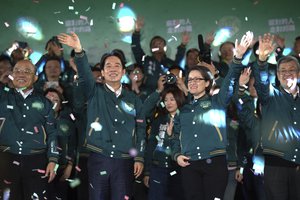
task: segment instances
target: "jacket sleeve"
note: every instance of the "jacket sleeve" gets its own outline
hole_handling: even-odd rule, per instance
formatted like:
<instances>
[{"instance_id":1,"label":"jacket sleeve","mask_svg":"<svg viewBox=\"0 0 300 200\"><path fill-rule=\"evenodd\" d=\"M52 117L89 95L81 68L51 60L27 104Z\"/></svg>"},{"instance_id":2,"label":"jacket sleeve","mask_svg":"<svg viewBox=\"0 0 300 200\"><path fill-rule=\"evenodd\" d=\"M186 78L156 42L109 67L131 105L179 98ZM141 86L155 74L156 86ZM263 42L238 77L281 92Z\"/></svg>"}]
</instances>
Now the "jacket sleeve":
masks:
<instances>
[{"instance_id":1,"label":"jacket sleeve","mask_svg":"<svg viewBox=\"0 0 300 200\"><path fill-rule=\"evenodd\" d=\"M270 84L268 72L268 63L266 62L262 62L258 61L256 62L255 62L252 68L252 72L254 75L255 81L254 85L258 95L258 97L260 100L262 105L266 104L268 102L270 89Z\"/></svg>"},{"instance_id":2,"label":"jacket sleeve","mask_svg":"<svg viewBox=\"0 0 300 200\"><path fill-rule=\"evenodd\" d=\"M179 65L182 60L184 59L186 50L186 46L182 44L177 47L177 52L175 57L175 61L176 65Z\"/></svg>"},{"instance_id":3,"label":"jacket sleeve","mask_svg":"<svg viewBox=\"0 0 300 200\"><path fill-rule=\"evenodd\" d=\"M241 63L241 61L243 60L234 58L232 63L226 76L223 81L218 95L217 94L218 103L224 107L226 107L228 106L235 91L234 89L239 77L241 71L244 67Z\"/></svg>"},{"instance_id":4,"label":"jacket sleeve","mask_svg":"<svg viewBox=\"0 0 300 200\"><path fill-rule=\"evenodd\" d=\"M47 113L45 117L44 130L47 136L47 151L48 161L58 163L59 153L57 149L57 134L56 121L54 115L54 110L53 110L50 102L46 101L46 113Z\"/></svg>"},{"instance_id":5,"label":"jacket sleeve","mask_svg":"<svg viewBox=\"0 0 300 200\"><path fill-rule=\"evenodd\" d=\"M170 138L171 150L171 156L174 161L177 161L177 157L180 155L183 155L181 154L180 139L180 129L181 131L180 119L179 115L175 115L174 120L173 132L173 136L174 137Z\"/></svg>"},{"instance_id":6,"label":"jacket sleeve","mask_svg":"<svg viewBox=\"0 0 300 200\"><path fill-rule=\"evenodd\" d=\"M135 144L137 151L137 155L134 160L137 162L144 162L144 156L146 141L145 142L146 128L146 123L144 114L142 110L143 105L139 97L136 96L136 133Z\"/></svg>"},{"instance_id":7,"label":"jacket sleeve","mask_svg":"<svg viewBox=\"0 0 300 200\"><path fill-rule=\"evenodd\" d=\"M146 119L149 119L147 118L151 117L153 110L156 106L158 102L160 99L160 93L159 93L155 91L156 92L154 92L148 96L143 105L143 112L144 114Z\"/></svg>"},{"instance_id":8,"label":"jacket sleeve","mask_svg":"<svg viewBox=\"0 0 300 200\"><path fill-rule=\"evenodd\" d=\"M79 82L78 80L79 87L80 89L84 88L83 89L81 92L89 99L92 95L96 85L96 83L93 77L92 72L89 65L87 57L84 51L80 53L75 53L75 62L78 67L77 66L78 70Z\"/></svg>"},{"instance_id":9,"label":"jacket sleeve","mask_svg":"<svg viewBox=\"0 0 300 200\"><path fill-rule=\"evenodd\" d=\"M157 136L157 128L156 130L157 124L157 120L153 121L153 122L151 130L146 147L145 158L145 168L144 172L145 176L149 176L150 175L150 171L152 163L153 153L156 147L157 143L156 134Z\"/></svg>"},{"instance_id":10,"label":"jacket sleeve","mask_svg":"<svg viewBox=\"0 0 300 200\"><path fill-rule=\"evenodd\" d=\"M131 46L132 52L136 61L136 62L139 66L143 66L143 57L145 54L141 46L140 41L140 32L133 32L132 37L132 41Z\"/></svg>"}]
</instances>

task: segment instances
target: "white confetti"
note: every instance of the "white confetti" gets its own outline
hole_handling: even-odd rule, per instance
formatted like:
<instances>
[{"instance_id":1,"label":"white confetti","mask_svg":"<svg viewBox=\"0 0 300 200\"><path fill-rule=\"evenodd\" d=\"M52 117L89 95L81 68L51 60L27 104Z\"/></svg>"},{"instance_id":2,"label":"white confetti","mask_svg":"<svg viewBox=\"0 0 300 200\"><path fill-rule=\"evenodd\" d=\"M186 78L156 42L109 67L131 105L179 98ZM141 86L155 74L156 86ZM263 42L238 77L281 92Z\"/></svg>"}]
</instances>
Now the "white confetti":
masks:
<instances>
[{"instance_id":1,"label":"white confetti","mask_svg":"<svg viewBox=\"0 0 300 200\"><path fill-rule=\"evenodd\" d=\"M248 21L248 17L246 15L245 20L246 21Z\"/></svg>"},{"instance_id":2,"label":"white confetti","mask_svg":"<svg viewBox=\"0 0 300 200\"><path fill-rule=\"evenodd\" d=\"M142 60L142 62L144 62L146 55L143 55Z\"/></svg>"},{"instance_id":3,"label":"white confetti","mask_svg":"<svg viewBox=\"0 0 300 200\"><path fill-rule=\"evenodd\" d=\"M93 19L91 19L90 22L90 26L93 26Z\"/></svg>"},{"instance_id":4,"label":"white confetti","mask_svg":"<svg viewBox=\"0 0 300 200\"><path fill-rule=\"evenodd\" d=\"M88 21L88 17L86 16L80 15L80 19Z\"/></svg>"},{"instance_id":5,"label":"white confetti","mask_svg":"<svg viewBox=\"0 0 300 200\"><path fill-rule=\"evenodd\" d=\"M21 164L17 161L13 161L13 165L14 164L19 166Z\"/></svg>"},{"instance_id":6,"label":"white confetti","mask_svg":"<svg viewBox=\"0 0 300 200\"><path fill-rule=\"evenodd\" d=\"M54 14L60 14L62 12L60 11L54 11Z\"/></svg>"},{"instance_id":7,"label":"white confetti","mask_svg":"<svg viewBox=\"0 0 300 200\"><path fill-rule=\"evenodd\" d=\"M68 9L70 10L74 10L74 6L69 6Z\"/></svg>"},{"instance_id":8,"label":"white confetti","mask_svg":"<svg viewBox=\"0 0 300 200\"><path fill-rule=\"evenodd\" d=\"M243 103L242 99L240 99L238 100L241 105L243 104Z\"/></svg>"},{"instance_id":9,"label":"white confetti","mask_svg":"<svg viewBox=\"0 0 300 200\"><path fill-rule=\"evenodd\" d=\"M165 106L164 102L160 102L161 107L164 108Z\"/></svg>"},{"instance_id":10,"label":"white confetti","mask_svg":"<svg viewBox=\"0 0 300 200\"><path fill-rule=\"evenodd\" d=\"M59 24L64 24L64 22L59 20L58 21Z\"/></svg>"},{"instance_id":11,"label":"white confetti","mask_svg":"<svg viewBox=\"0 0 300 200\"><path fill-rule=\"evenodd\" d=\"M13 109L13 106L11 105L7 105L7 109Z\"/></svg>"},{"instance_id":12,"label":"white confetti","mask_svg":"<svg viewBox=\"0 0 300 200\"><path fill-rule=\"evenodd\" d=\"M25 132L28 134L34 135L33 134L33 132L27 131Z\"/></svg>"},{"instance_id":13,"label":"white confetti","mask_svg":"<svg viewBox=\"0 0 300 200\"><path fill-rule=\"evenodd\" d=\"M101 170L100 175L106 175L108 173L106 171L102 171Z\"/></svg>"},{"instance_id":14,"label":"white confetti","mask_svg":"<svg viewBox=\"0 0 300 200\"><path fill-rule=\"evenodd\" d=\"M176 37L172 35L172 39L173 37L176 42L177 40L177 38Z\"/></svg>"},{"instance_id":15,"label":"white confetti","mask_svg":"<svg viewBox=\"0 0 300 200\"><path fill-rule=\"evenodd\" d=\"M71 112L70 116L73 121L77 120L76 119L72 113Z\"/></svg>"},{"instance_id":16,"label":"white confetti","mask_svg":"<svg viewBox=\"0 0 300 200\"><path fill-rule=\"evenodd\" d=\"M152 52L160 51L159 50L159 48L152 48Z\"/></svg>"},{"instance_id":17,"label":"white confetti","mask_svg":"<svg viewBox=\"0 0 300 200\"><path fill-rule=\"evenodd\" d=\"M101 131L102 129L102 125L98 122L94 122L92 123L91 124L91 128L92 128L96 131Z\"/></svg>"},{"instance_id":18,"label":"white confetti","mask_svg":"<svg viewBox=\"0 0 300 200\"><path fill-rule=\"evenodd\" d=\"M75 14L78 15L80 13L77 11L75 11Z\"/></svg>"},{"instance_id":19,"label":"white confetti","mask_svg":"<svg viewBox=\"0 0 300 200\"><path fill-rule=\"evenodd\" d=\"M177 24L174 28L176 29L180 27L180 24Z\"/></svg>"},{"instance_id":20,"label":"white confetti","mask_svg":"<svg viewBox=\"0 0 300 200\"><path fill-rule=\"evenodd\" d=\"M11 75L8 75L8 78L13 81L14 79L15 78Z\"/></svg>"},{"instance_id":21,"label":"white confetti","mask_svg":"<svg viewBox=\"0 0 300 200\"><path fill-rule=\"evenodd\" d=\"M91 8L90 6L84 11L88 12Z\"/></svg>"},{"instance_id":22,"label":"white confetti","mask_svg":"<svg viewBox=\"0 0 300 200\"><path fill-rule=\"evenodd\" d=\"M57 105L58 105L56 101L52 108L54 111Z\"/></svg>"},{"instance_id":23,"label":"white confetti","mask_svg":"<svg viewBox=\"0 0 300 200\"><path fill-rule=\"evenodd\" d=\"M6 27L9 27L10 26L8 22L6 22L4 23Z\"/></svg>"},{"instance_id":24,"label":"white confetti","mask_svg":"<svg viewBox=\"0 0 300 200\"><path fill-rule=\"evenodd\" d=\"M115 1L112 5L112 10L115 10L116 5Z\"/></svg>"},{"instance_id":25,"label":"white confetti","mask_svg":"<svg viewBox=\"0 0 300 200\"><path fill-rule=\"evenodd\" d=\"M175 171L173 171L169 173L171 174L169 175L173 176L177 174L177 172Z\"/></svg>"},{"instance_id":26,"label":"white confetti","mask_svg":"<svg viewBox=\"0 0 300 200\"><path fill-rule=\"evenodd\" d=\"M62 101L62 104L67 104L69 102L67 101Z\"/></svg>"}]
</instances>

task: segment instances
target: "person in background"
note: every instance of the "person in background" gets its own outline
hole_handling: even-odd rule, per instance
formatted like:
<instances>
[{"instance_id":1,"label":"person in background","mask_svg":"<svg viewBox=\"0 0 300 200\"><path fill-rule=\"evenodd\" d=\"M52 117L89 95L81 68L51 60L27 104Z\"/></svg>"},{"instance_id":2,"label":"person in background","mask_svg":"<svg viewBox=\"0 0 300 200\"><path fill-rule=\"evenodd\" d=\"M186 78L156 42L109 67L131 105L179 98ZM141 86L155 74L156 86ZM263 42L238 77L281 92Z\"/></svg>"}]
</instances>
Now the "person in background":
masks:
<instances>
[{"instance_id":1,"label":"person in background","mask_svg":"<svg viewBox=\"0 0 300 200\"><path fill-rule=\"evenodd\" d=\"M49 184L48 188L49 192L49 198L54 200L59 199L68 199L68 189L69 179L71 175L72 170L75 159L76 136L75 129L75 123L73 122L74 118L71 118L72 114L65 110L62 103L64 100L64 98L60 92L53 88L49 88L44 92L45 97L51 101L53 105L53 107L55 114L55 118L57 121L57 128L58 132L57 137L58 151L60 154L59 160L58 162L59 166L56 173L56 176L53 181Z\"/></svg>"},{"instance_id":2,"label":"person in background","mask_svg":"<svg viewBox=\"0 0 300 200\"><path fill-rule=\"evenodd\" d=\"M164 72L168 70L168 68L174 65L179 65L181 61L184 57L186 48L185 48L188 43L190 39L189 35L185 32L182 36L182 43L178 46L175 61L172 60L166 56L167 44L165 40L160 36L155 36L151 39L150 44L150 48L152 55L150 56L146 55L141 46L140 41L141 34L140 33L144 24L144 19L138 18L135 23L135 30L132 35L132 41L131 46L132 52L135 58L136 62L139 66L143 66L143 69L145 77L145 87L149 90L149 94L156 90L157 86L157 82L159 78Z\"/></svg>"}]
</instances>

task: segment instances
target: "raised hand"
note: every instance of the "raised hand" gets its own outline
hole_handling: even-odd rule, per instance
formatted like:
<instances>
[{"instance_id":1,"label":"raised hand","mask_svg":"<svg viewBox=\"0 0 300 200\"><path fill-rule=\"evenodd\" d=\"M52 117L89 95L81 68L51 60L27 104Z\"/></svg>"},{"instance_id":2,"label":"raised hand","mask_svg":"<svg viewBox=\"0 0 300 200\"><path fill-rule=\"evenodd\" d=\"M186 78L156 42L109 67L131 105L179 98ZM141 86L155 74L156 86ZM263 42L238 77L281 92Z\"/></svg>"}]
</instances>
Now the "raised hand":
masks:
<instances>
[{"instance_id":1,"label":"raised hand","mask_svg":"<svg viewBox=\"0 0 300 200\"><path fill-rule=\"evenodd\" d=\"M82 51L82 47L78 36L73 32L72 31L70 35L65 33L62 33L57 36L60 42L61 43L66 45L74 49L76 53L77 52L81 52Z\"/></svg>"},{"instance_id":2,"label":"raised hand","mask_svg":"<svg viewBox=\"0 0 300 200\"><path fill-rule=\"evenodd\" d=\"M278 47L283 48L285 47L285 39L282 37L278 35L275 35L274 38L274 40L278 46Z\"/></svg>"},{"instance_id":3,"label":"raised hand","mask_svg":"<svg viewBox=\"0 0 300 200\"><path fill-rule=\"evenodd\" d=\"M249 83L251 73L251 69L249 66L248 68L244 68L244 69L241 73L239 80L239 84L240 86L247 85L248 81Z\"/></svg>"},{"instance_id":4,"label":"raised hand","mask_svg":"<svg viewBox=\"0 0 300 200\"><path fill-rule=\"evenodd\" d=\"M269 33L266 34L265 33L263 37L259 36L259 46L258 50L259 60L262 61L266 61L268 57L273 51L275 48L275 44L273 43L274 39L274 35L272 35Z\"/></svg>"},{"instance_id":5,"label":"raised hand","mask_svg":"<svg viewBox=\"0 0 300 200\"><path fill-rule=\"evenodd\" d=\"M144 25L144 18L140 17L137 17L136 21L135 19L135 31L139 32L142 28Z\"/></svg>"},{"instance_id":6,"label":"raised hand","mask_svg":"<svg viewBox=\"0 0 300 200\"><path fill-rule=\"evenodd\" d=\"M183 32L182 35L182 43L183 45L187 45L190 40L190 34L187 32Z\"/></svg>"},{"instance_id":7,"label":"raised hand","mask_svg":"<svg viewBox=\"0 0 300 200\"><path fill-rule=\"evenodd\" d=\"M211 45L213 42L215 38L215 34L216 36L215 32L211 31L213 32L208 33L205 38L205 42L206 44Z\"/></svg>"},{"instance_id":8,"label":"raised hand","mask_svg":"<svg viewBox=\"0 0 300 200\"><path fill-rule=\"evenodd\" d=\"M249 31L244 35L243 36L239 44L238 41L238 39L236 39L235 44L235 57L241 59L246 51L247 51L248 47L251 45L253 38L253 32Z\"/></svg>"}]
</instances>

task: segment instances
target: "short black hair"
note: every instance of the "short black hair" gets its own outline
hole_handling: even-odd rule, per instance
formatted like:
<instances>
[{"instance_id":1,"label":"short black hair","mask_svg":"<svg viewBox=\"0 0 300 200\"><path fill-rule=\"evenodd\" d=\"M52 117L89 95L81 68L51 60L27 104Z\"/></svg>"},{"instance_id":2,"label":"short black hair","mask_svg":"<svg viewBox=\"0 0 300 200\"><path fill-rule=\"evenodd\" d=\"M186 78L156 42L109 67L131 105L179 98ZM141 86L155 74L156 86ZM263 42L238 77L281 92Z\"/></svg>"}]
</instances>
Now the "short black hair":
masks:
<instances>
[{"instance_id":1,"label":"short black hair","mask_svg":"<svg viewBox=\"0 0 300 200\"><path fill-rule=\"evenodd\" d=\"M100 69L103 70L104 70L104 67L106 59L109 57L115 56L119 58L121 62L122 68L125 69L125 63L124 56L118 51L111 51L111 52L103 54L103 55L100 60Z\"/></svg>"},{"instance_id":2,"label":"short black hair","mask_svg":"<svg viewBox=\"0 0 300 200\"><path fill-rule=\"evenodd\" d=\"M47 48L50 43L54 43L55 44L61 48L62 48L62 45L59 41L57 37L58 36L53 36L52 38L48 40L45 46L45 50L47 50Z\"/></svg>"},{"instance_id":3,"label":"short black hair","mask_svg":"<svg viewBox=\"0 0 300 200\"><path fill-rule=\"evenodd\" d=\"M152 47L152 43L155 41L153 40L159 39L163 41L165 46L167 44L165 39L160 36L157 35L153 37L150 42L150 50Z\"/></svg>"},{"instance_id":4,"label":"short black hair","mask_svg":"<svg viewBox=\"0 0 300 200\"><path fill-rule=\"evenodd\" d=\"M189 51L186 52L186 58L190 53L194 52L197 52L199 56L200 52L197 48L191 48L187 50Z\"/></svg>"},{"instance_id":5,"label":"short black hair","mask_svg":"<svg viewBox=\"0 0 300 200\"><path fill-rule=\"evenodd\" d=\"M6 62L10 63L11 66L13 66L13 64L10 57L6 55L2 54L1 56L0 54L0 62Z\"/></svg>"}]
</instances>

